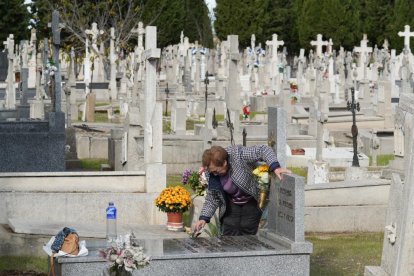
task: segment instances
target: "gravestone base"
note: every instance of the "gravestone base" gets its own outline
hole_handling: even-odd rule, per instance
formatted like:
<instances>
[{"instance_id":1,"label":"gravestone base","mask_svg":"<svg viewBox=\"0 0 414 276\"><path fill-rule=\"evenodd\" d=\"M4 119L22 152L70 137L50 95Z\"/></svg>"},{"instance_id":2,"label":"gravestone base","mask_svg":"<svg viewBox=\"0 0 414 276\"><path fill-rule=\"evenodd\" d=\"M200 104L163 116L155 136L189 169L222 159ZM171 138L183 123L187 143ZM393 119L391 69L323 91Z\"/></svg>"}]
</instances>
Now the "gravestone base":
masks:
<instances>
[{"instance_id":1,"label":"gravestone base","mask_svg":"<svg viewBox=\"0 0 414 276\"><path fill-rule=\"evenodd\" d=\"M30 118L33 119L39 119L43 120L45 116L44 106L44 102L42 100L38 100L34 99L34 100L29 101L30 105Z\"/></svg>"},{"instance_id":2,"label":"gravestone base","mask_svg":"<svg viewBox=\"0 0 414 276\"><path fill-rule=\"evenodd\" d=\"M366 167L347 167L345 171L345 179L346 181L361 180L367 179L368 175L368 171Z\"/></svg>"},{"instance_id":3,"label":"gravestone base","mask_svg":"<svg viewBox=\"0 0 414 276\"><path fill-rule=\"evenodd\" d=\"M308 163L308 171L307 184L309 185L327 183L329 182L329 163L323 161L309 160Z\"/></svg>"},{"instance_id":4,"label":"gravestone base","mask_svg":"<svg viewBox=\"0 0 414 276\"><path fill-rule=\"evenodd\" d=\"M309 254L294 253L287 247L257 236L238 236L234 237L185 239L167 239L139 240L138 243L144 247L145 254L151 256L150 265L135 271L131 275L238 275L309 275ZM105 244L92 246L87 245L90 254L86 257L72 258L59 257L55 262L58 275L107 275L108 263L96 255L98 248L104 248Z\"/></svg>"}]
</instances>

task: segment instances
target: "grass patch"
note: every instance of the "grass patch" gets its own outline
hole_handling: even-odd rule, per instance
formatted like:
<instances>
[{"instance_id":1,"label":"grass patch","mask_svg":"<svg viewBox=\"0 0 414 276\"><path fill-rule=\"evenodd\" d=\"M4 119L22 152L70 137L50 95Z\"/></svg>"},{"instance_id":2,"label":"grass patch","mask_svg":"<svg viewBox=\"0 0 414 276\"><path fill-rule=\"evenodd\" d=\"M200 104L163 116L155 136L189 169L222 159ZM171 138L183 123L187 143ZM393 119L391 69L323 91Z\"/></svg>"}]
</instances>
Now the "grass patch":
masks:
<instances>
[{"instance_id":1,"label":"grass patch","mask_svg":"<svg viewBox=\"0 0 414 276\"><path fill-rule=\"evenodd\" d=\"M198 120L187 119L186 122L186 129L189 130L194 130L194 125L197 124L204 124L204 121Z\"/></svg>"},{"instance_id":2,"label":"grass patch","mask_svg":"<svg viewBox=\"0 0 414 276\"><path fill-rule=\"evenodd\" d=\"M313 243L313 252L310 258L310 275L316 276L335 275L364 275L364 267L368 265L376 266L380 265L381 259L383 239L383 233L352 233L348 234L309 234L305 237L308 241Z\"/></svg>"},{"instance_id":3,"label":"grass patch","mask_svg":"<svg viewBox=\"0 0 414 276\"><path fill-rule=\"evenodd\" d=\"M19 271L34 271L38 273L48 273L48 264L47 257L14 256L0 256L0 271L16 270ZM11 275L17 275L16 273Z\"/></svg>"},{"instance_id":4,"label":"grass patch","mask_svg":"<svg viewBox=\"0 0 414 276\"><path fill-rule=\"evenodd\" d=\"M106 110L105 111L97 112L95 112L95 122L98 123L107 123L108 121L108 114Z\"/></svg>"},{"instance_id":5,"label":"grass patch","mask_svg":"<svg viewBox=\"0 0 414 276\"><path fill-rule=\"evenodd\" d=\"M94 171L99 171L101 167L101 164L108 164L108 160L106 159L81 159L80 162L81 169L85 170Z\"/></svg>"},{"instance_id":6,"label":"grass patch","mask_svg":"<svg viewBox=\"0 0 414 276\"><path fill-rule=\"evenodd\" d=\"M98 102L94 105L97 107L110 105L110 103L106 102Z\"/></svg>"},{"instance_id":7,"label":"grass patch","mask_svg":"<svg viewBox=\"0 0 414 276\"><path fill-rule=\"evenodd\" d=\"M377 166L388 166L390 161L393 160L395 156L392 154L385 154L383 155L377 155L377 160L376 158L377 164ZM373 156L369 155L369 163L371 167L373 163L372 161L372 157Z\"/></svg>"},{"instance_id":8,"label":"grass patch","mask_svg":"<svg viewBox=\"0 0 414 276\"><path fill-rule=\"evenodd\" d=\"M388 154L390 155L378 155L377 158L377 166L386 166L390 164L388 163L392 160L394 160L394 155L392 154Z\"/></svg>"},{"instance_id":9,"label":"grass patch","mask_svg":"<svg viewBox=\"0 0 414 276\"><path fill-rule=\"evenodd\" d=\"M171 133L172 129L171 128L171 121L163 120L163 133Z\"/></svg>"},{"instance_id":10,"label":"grass patch","mask_svg":"<svg viewBox=\"0 0 414 276\"><path fill-rule=\"evenodd\" d=\"M307 173L308 169L305 167L288 167L288 168L292 173L305 178L305 184L307 181Z\"/></svg>"}]
</instances>

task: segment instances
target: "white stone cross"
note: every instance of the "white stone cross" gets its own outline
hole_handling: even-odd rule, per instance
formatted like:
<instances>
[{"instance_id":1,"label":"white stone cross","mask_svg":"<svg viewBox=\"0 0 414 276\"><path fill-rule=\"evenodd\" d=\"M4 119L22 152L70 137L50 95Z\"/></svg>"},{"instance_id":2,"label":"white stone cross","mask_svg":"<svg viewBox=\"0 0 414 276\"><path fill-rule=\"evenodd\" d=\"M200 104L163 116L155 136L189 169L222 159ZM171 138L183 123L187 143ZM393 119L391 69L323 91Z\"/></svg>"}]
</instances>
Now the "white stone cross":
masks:
<instances>
[{"instance_id":1,"label":"white stone cross","mask_svg":"<svg viewBox=\"0 0 414 276\"><path fill-rule=\"evenodd\" d=\"M284 45L284 41L283 40L279 41L278 39L278 35L277 34L273 34L272 36L272 40L270 41L266 41L266 45L270 47L271 45L272 51L272 59L277 59L277 50L279 46L283 46Z\"/></svg>"},{"instance_id":2,"label":"white stone cross","mask_svg":"<svg viewBox=\"0 0 414 276\"><path fill-rule=\"evenodd\" d=\"M143 35L145 34L145 30L142 22L138 22L138 28L134 28L129 32L134 33L138 34L137 35L137 44L138 49L143 49Z\"/></svg>"},{"instance_id":3,"label":"white stone cross","mask_svg":"<svg viewBox=\"0 0 414 276\"><path fill-rule=\"evenodd\" d=\"M252 58L253 56L255 61L256 59L256 52L255 48L256 48L255 44L256 40L255 34L252 34L251 39L251 48Z\"/></svg>"},{"instance_id":4,"label":"white stone cross","mask_svg":"<svg viewBox=\"0 0 414 276\"><path fill-rule=\"evenodd\" d=\"M229 54L228 59L229 57L228 68L228 87L227 91L225 95L226 106L231 110L237 111L241 110L241 105L239 100L240 98L240 90L238 84L238 80L237 65L240 58L238 36L236 35L228 35Z\"/></svg>"},{"instance_id":5,"label":"white stone cross","mask_svg":"<svg viewBox=\"0 0 414 276\"><path fill-rule=\"evenodd\" d=\"M368 47L367 44L369 40L367 38L367 34L364 34L359 47L358 46L354 48L354 51L360 54L359 57L360 62L360 66L362 66L365 62L367 58L368 53L370 53L373 51L372 47ZM364 60L362 59L365 58Z\"/></svg>"},{"instance_id":6,"label":"white stone cross","mask_svg":"<svg viewBox=\"0 0 414 276\"><path fill-rule=\"evenodd\" d=\"M312 41L309 43L313 46L316 46L316 52L317 56L321 57L322 55L322 47L328 45L328 41L323 41L322 38L322 34L318 34L317 36L317 40L316 41Z\"/></svg>"},{"instance_id":7,"label":"white stone cross","mask_svg":"<svg viewBox=\"0 0 414 276\"><path fill-rule=\"evenodd\" d=\"M383 49L388 50L389 48L389 43L387 39L384 39L384 41L383 46L382 44Z\"/></svg>"},{"instance_id":8,"label":"white stone cross","mask_svg":"<svg viewBox=\"0 0 414 276\"><path fill-rule=\"evenodd\" d=\"M99 34L103 34L103 31L98 29L97 27L97 23L95 22L93 22L92 25L92 29L89 29L85 30L85 32L87 35L91 35L92 39L92 46L96 48L97 38Z\"/></svg>"},{"instance_id":9,"label":"white stone cross","mask_svg":"<svg viewBox=\"0 0 414 276\"><path fill-rule=\"evenodd\" d=\"M28 46L27 41L23 41L21 47L22 66L22 68L28 68Z\"/></svg>"},{"instance_id":10,"label":"white stone cross","mask_svg":"<svg viewBox=\"0 0 414 276\"><path fill-rule=\"evenodd\" d=\"M251 46L253 52L255 49L255 43L256 39L255 34L252 34L251 39Z\"/></svg>"},{"instance_id":11,"label":"white stone cross","mask_svg":"<svg viewBox=\"0 0 414 276\"><path fill-rule=\"evenodd\" d=\"M14 35L12 34L11 33L7 39L8 40L2 43L6 46L6 47L8 51L8 57L9 59L13 59L14 57Z\"/></svg>"},{"instance_id":12,"label":"white stone cross","mask_svg":"<svg viewBox=\"0 0 414 276\"><path fill-rule=\"evenodd\" d=\"M332 38L330 38L327 46L327 52L328 54L332 54L333 50L333 46L334 44Z\"/></svg>"},{"instance_id":13,"label":"white stone cross","mask_svg":"<svg viewBox=\"0 0 414 276\"><path fill-rule=\"evenodd\" d=\"M404 48L406 48L411 51L410 46L410 37L414 37L414 32L410 32L410 27L409 25L405 25L404 30L404 32L398 32L398 34L400 37L404 37Z\"/></svg>"},{"instance_id":14,"label":"white stone cross","mask_svg":"<svg viewBox=\"0 0 414 276\"><path fill-rule=\"evenodd\" d=\"M142 56L142 61L146 63L145 88L144 92L145 96L144 121L144 146L145 150L144 157L145 163L150 163L155 160L159 160L159 155L154 153L153 149L158 147L157 139L158 135L155 138L154 132L158 132L158 129L154 128L154 119L158 118L156 112L156 75L157 77L156 68L156 64L161 55L161 50L157 46L157 32L155 26L147 26L145 30L145 50Z\"/></svg>"},{"instance_id":15,"label":"white stone cross","mask_svg":"<svg viewBox=\"0 0 414 276\"><path fill-rule=\"evenodd\" d=\"M9 62L8 66L7 85L5 99L5 105L6 109L15 109L16 103L15 86L14 88L15 76L13 63L14 57L15 59L14 50L14 35L10 34L6 41L2 43L7 47L8 53L8 62Z\"/></svg>"}]
</instances>

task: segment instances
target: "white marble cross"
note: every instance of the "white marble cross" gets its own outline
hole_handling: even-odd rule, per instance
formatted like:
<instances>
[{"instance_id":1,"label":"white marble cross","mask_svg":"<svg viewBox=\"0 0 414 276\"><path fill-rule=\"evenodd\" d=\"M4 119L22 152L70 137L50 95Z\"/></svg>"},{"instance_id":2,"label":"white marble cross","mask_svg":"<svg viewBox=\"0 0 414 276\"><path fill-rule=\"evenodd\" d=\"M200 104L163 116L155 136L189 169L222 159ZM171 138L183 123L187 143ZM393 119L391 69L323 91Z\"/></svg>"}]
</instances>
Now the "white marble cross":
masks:
<instances>
[{"instance_id":1,"label":"white marble cross","mask_svg":"<svg viewBox=\"0 0 414 276\"><path fill-rule=\"evenodd\" d=\"M14 39L14 35L10 34L6 41L2 43L7 47L8 53L8 60L9 64L8 66L7 85L5 99L5 105L6 109L15 109L16 101L15 89L14 85L15 79L14 67L13 65L15 56L14 53L14 46L15 48Z\"/></svg>"},{"instance_id":2,"label":"white marble cross","mask_svg":"<svg viewBox=\"0 0 414 276\"><path fill-rule=\"evenodd\" d=\"M309 43L313 46L316 46L316 52L317 56L321 57L322 55L322 47L328 45L328 41L323 41L322 38L322 34L318 34L317 36L317 40L316 41L312 41Z\"/></svg>"},{"instance_id":3,"label":"white marble cross","mask_svg":"<svg viewBox=\"0 0 414 276\"><path fill-rule=\"evenodd\" d=\"M7 39L8 40L3 42L3 43L6 47L8 51L8 58L10 59L14 58L14 35L12 34L11 33Z\"/></svg>"},{"instance_id":4,"label":"white marble cross","mask_svg":"<svg viewBox=\"0 0 414 276\"><path fill-rule=\"evenodd\" d=\"M90 29L85 30L85 32L87 35L91 35L92 39L92 46L95 47L96 47L97 43L97 39L99 34L103 34L103 31L98 29L97 27L97 23L95 22L92 23L92 28Z\"/></svg>"},{"instance_id":5,"label":"white marble cross","mask_svg":"<svg viewBox=\"0 0 414 276\"><path fill-rule=\"evenodd\" d=\"M157 144L159 136L154 133L158 133L159 129L155 128L159 125L154 120L158 119L156 108L156 93L157 77L156 69L157 59L159 59L161 55L161 50L157 46L157 32L155 26L147 26L145 30L145 50L142 56L142 60L146 63L144 98L145 103L144 114L144 145L145 151L144 155L145 163L150 163L155 161L159 161L161 153L156 148L163 145Z\"/></svg>"},{"instance_id":6,"label":"white marble cross","mask_svg":"<svg viewBox=\"0 0 414 276\"><path fill-rule=\"evenodd\" d=\"M410 27L409 25L405 25L404 30L404 32L398 32L398 34L400 37L404 37L404 48L406 48L411 51L410 46L410 37L414 37L414 32L410 32Z\"/></svg>"},{"instance_id":7,"label":"white marble cross","mask_svg":"<svg viewBox=\"0 0 414 276\"><path fill-rule=\"evenodd\" d=\"M252 34L251 39L251 48L252 58L253 56L255 61L256 59L256 52L255 48L256 48L255 44L256 40L255 34Z\"/></svg>"},{"instance_id":8,"label":"white marble cross","mask_svg":"<svg viewBox=\"0 0 414 276\"><path fill-rule=\"evenodd\" d=\"M333 46L334 44L332 38L330 38L327 46L327 52L328 54L332 54L333 50Z\"/></svg>"},{"instance_id":9,"label":"white marble cross","mask_svg":"<svg viewBox=\"0 0 414 276\"><path fill-rule=\"evenodd\" d=\"M129 32L134 33L138 34L137 35L137 44L138 49L143 49L143 35L145 34L145 30L142 22L138 22L138 28L134 28Z\"/></svg>"},{"instance_id":10,"label":"white marble cross","mask_svg":"<svg viewBox=\"0 0 414 276\"><path fill-rule=\"evenodd\" d=\"M284 41L283 40L279 41L278 39L278 35L277 34L273 34L272 36L272 40L270 41L266 41L266 45L270 47L271 45L272 53L272 59L275 60L277 59L277 50L279 46L283 46L284 45Z\"/></svg>"},{"instance_id":11,"label":"white marble cross","mask_svg":"<svg viewBox=\"0 0 414 276\"><path fill-rule=\"evenodd\" d=\"M115 47L114 43L115 37L115 29L112 27L110 30L110 52L109 56L110 62L110 83L109 88L110 86L111 99L116 100L117 98L116 74L116 64L117 56L115 52Z\"/></svg>"},{"instance_id":12,"label":"white marble cross","mask_svg":"<svg viewBox=\"0 0 414 276\"><path fill-rule=\"evenodd\" d=\"M23 41L21 45L21 56L22 64L22 68L28 68L28 46L27 41Z\"/></svg>"},{"instance_id":13,"label":"white marble cross","mask_svg":"<svg viewBox=\"0 0 414 276\"><path fill-rule=\"evenodd\" d=\"M368 47L367 44L369 40L367 38L367 34L365 34L364 33L363 38L360 43L360 46L354 47L354 51L360 54L359 56L360 62L360 66L362 66L365 62L367 60L363 60L363 58L367 58L368 53L370 53L373 51L372 47Z\"/></svg>"},{"instance_id":14,"label":"white marble cross","mask_svg":"<svg viewBox=\"0 0 414 276\"><path fill-rule=\"evenodd\" d=\"M227 91L225 95L226 106L231 110L237 111L241 110L240 98L240 94L237 66L239 59L240 61L240 56L238 48L239 44L237 35L228 35L229 50L228 71L227 75L228 77L228 87Z\"/></svg>"}]
</instances>

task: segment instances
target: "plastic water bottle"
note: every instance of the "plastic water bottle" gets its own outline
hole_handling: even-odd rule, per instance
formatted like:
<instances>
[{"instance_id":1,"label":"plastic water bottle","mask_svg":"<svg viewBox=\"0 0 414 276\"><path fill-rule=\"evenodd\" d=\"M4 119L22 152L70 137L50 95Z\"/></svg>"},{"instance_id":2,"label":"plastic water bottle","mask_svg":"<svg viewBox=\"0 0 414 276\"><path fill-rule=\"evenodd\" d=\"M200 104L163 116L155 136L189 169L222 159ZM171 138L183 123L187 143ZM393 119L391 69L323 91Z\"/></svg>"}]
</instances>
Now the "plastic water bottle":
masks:
<instances>
[{"instance_id":1,"label":"plastic water bottle","mask_svg":"<svg viewBox=\"0 0 414 276\"><path fill-rule=\"evenodd\" d=\"M116 215L116 207L115 207L113 202L109 202L109 204L107 208L106 209L106 237L108 241L111 241L116 239L117 238L117 234Z\"/></svg>"}]
</instances>

